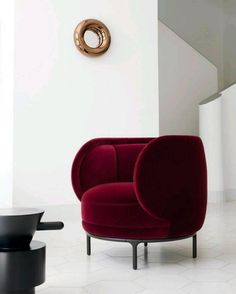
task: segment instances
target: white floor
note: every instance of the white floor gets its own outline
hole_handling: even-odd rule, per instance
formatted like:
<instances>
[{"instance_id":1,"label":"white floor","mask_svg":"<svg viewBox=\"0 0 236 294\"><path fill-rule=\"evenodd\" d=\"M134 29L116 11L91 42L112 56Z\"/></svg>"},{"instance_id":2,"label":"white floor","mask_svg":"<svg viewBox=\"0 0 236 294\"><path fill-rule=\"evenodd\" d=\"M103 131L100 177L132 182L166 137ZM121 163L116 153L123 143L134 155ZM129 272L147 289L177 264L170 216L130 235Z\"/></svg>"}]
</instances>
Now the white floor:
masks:
<instances>
[{"instance_id":1,"label":"white floor","mask_svg":"<svg viewBox=\"0 0 236 294\"><path fill-rule=\"evenodd\" d=\"M198 234L198 257L195 261L191 257L191 239L176 242L149 244L147 253L141 243L139 247L138 271L132 270L131 249L130 244L110 242L92 239L92 254L89 258L86 254L85 234L80 225L80 205L76 206L52 207L47 207L44 220L62 220L65 224L64 231L38 232L34 239L45 241L47 245L47 282L38 288L38 294L79 294L83 293L100 294L132 293L149 294L153 293L170 294L200 294L223 294L236 294L236 202L228 202L223 204L212 204L208 206L207 218L204 227Z\"/></svg>"}]
</instances>

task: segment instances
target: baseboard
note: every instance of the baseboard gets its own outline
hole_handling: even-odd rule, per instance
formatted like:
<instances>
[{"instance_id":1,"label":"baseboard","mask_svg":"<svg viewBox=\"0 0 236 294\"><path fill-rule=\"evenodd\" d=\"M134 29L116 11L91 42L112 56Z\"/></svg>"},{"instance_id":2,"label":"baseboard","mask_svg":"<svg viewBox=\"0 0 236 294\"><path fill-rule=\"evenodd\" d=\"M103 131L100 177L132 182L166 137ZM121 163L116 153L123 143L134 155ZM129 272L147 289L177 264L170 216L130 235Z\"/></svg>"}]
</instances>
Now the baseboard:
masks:
<instances>
[{"instance_id":1,"label":"baseboard","mask_svg":"<svg viewBox=\"0 0 236 294\"><path fill-rule=\"evenodd\" d=\"M236 201L236 189L226 189L228 190L220 191L208 191L208 202L211 203L218 203L228 201Z\"/></svg>"},{"instance_id":2,"label":"baseboard","mask_svg":"<svg viewBox=\"0 0 236 294\"><path fill-rule=\"evenodd\" d=\"M208 202L211 203L217 203L224 202L224 191L208 191Z\"/></svg>"},{"instance_id":3,"label":"baseboard","mask_svg":"<svg viewBox=\"0 0 236 294\"><path fill-rule=\"evenodd\" d=\"M224 197L225 201L236 201L236 189L228 189L224 191Z\"/></svg>"}]
</instances>

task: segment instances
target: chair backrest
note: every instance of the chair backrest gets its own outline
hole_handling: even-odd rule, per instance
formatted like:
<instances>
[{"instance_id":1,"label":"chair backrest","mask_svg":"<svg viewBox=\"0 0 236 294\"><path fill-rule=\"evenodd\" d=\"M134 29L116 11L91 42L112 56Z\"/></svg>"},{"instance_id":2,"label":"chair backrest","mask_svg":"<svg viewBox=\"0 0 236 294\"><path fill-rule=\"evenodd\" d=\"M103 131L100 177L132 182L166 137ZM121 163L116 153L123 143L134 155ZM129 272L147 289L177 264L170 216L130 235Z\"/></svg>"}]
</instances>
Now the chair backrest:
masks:
<instances>
[{"instance_id":1,"label":"chair backrest","mask_svg":"<svg viewBox=\"0 0 236 294\"><path fill-rule=\"evenodd\" d=\"M171 225L170 230L170 236L185 236L197 232L203 224L205 217L207 201L207 174L206 163L203 145L199 137L189 136L164 136L156 139L147 145L140 154L137 160L134 173L134 178L135 188L138 200L143 209L152 216L168 220Z\"/></svg>"},{"instance_id":2,"label":"chair backrest","mask_svg":"<svg viewBox=\"0 0 236 294\"><path fill-rule=\"evenodd\" d=\"M139 154L149 141L150 142L153 138L101 138L97 139L94 139L88 142L80 149L75 158L72 167L72 171L71 175L73 188L78 198L81 199L84 192L89 189L97 185L106 183L117 182L129 182L133 181L133 172L136 160Z\"/></svg>"}]
</instances>

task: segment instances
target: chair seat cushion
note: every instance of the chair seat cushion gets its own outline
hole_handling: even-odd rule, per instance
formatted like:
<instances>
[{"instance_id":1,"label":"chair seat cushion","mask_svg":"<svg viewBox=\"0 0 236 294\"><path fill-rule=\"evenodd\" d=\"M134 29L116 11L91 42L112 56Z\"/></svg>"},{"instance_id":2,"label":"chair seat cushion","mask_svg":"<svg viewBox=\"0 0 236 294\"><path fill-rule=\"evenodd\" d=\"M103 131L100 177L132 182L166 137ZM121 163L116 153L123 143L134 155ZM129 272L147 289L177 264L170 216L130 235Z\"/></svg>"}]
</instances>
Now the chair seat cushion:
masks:
<instances>
[{"instance_id":1,"label":"chair seat cushion","mask_svg":"<svg viewBox=\"0 0 236 294\"><path fill-rule=\"evenodd\" d=\"M119 183L111 183L98 185L86 191L82 198L82 216L84 229L90 234L103 237L117 238L150 239L159 239L168 237L169 223L165 220L154 218L145 212L139 204L135 194L133 182L123 182Z\"/></svg>"}]
</instances>

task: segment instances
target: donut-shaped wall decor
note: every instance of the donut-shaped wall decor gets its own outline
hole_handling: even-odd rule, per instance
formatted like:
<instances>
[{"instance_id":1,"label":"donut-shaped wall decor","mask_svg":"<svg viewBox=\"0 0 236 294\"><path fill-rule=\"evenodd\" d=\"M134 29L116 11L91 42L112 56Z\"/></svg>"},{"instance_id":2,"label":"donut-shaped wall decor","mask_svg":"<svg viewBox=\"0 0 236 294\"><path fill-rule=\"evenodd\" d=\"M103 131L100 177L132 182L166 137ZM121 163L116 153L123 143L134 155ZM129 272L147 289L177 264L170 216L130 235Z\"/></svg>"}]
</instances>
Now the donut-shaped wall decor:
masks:
<instances>
[{"instance_id":1,"label":"donut-shaped wall decor","mask_svg":"<svg viewBox=\"0 0 236 294\"><path fill-rule=\"evenodd\" d=\"M111 36L109 31L105 24L104 25L101 21L94 19L86 19L79 23L75 29L74 34L74 41L77 48L80 52L88 56L98 56L104 54L108 49L110 45L111 41ZM95 47L88 45L86 41L85 36L87 32L91 32L95 34L97 39L97 43Z\"/></svg>"}]
</instances>

